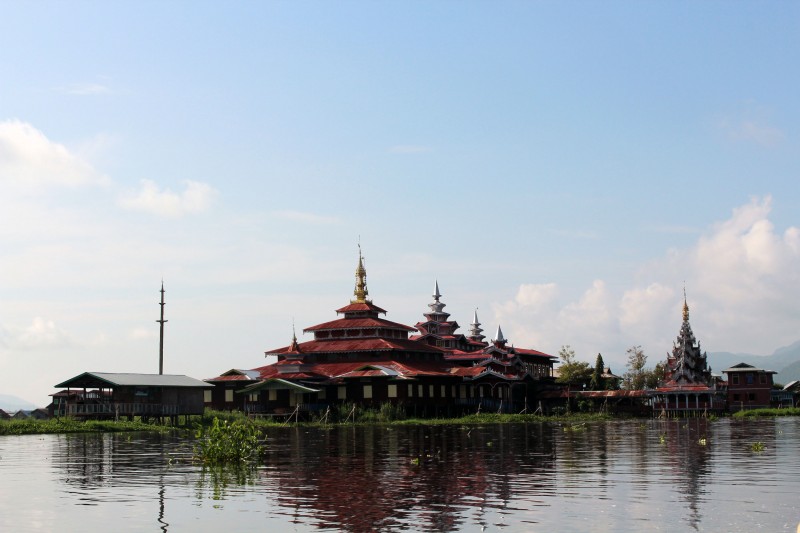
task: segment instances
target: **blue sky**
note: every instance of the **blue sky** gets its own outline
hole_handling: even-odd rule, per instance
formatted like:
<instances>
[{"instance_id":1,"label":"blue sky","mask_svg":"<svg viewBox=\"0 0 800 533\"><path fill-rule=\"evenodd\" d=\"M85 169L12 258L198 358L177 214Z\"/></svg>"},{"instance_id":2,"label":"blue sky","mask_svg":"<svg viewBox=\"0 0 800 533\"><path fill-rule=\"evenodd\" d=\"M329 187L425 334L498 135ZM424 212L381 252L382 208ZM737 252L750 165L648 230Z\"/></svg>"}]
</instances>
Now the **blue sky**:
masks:
<instances>
[{"instance_id":1,"label":"blue sky","mask_svg":"<svg viewBox=\"0 0 800 533\"><path fill-rule=\"evenodd\" d=\"M640 343L653 364L664 357L678 331L685 280L695 332L707 350L769 353L800 338L800 211L798 129L800 106L800 6L790 2L312 2L192 3L8 2L0 5L0 369L0 391L44 404L53 384L85 370L157 372L158 290L163 276L167 292L166 371L206 378L232 368L263 365L263 351L289 343L293 319L299 329L329 319L351 296L359 237L366 257L371 295L392 320L412 324L421 318L437 278L449 310L465 331L476 306L484 328L493 333L499 323L512 343L553 353L568 343L587 361L600 352L618 374L624 370L625 348Z\"/></svg>"}]
</instances>

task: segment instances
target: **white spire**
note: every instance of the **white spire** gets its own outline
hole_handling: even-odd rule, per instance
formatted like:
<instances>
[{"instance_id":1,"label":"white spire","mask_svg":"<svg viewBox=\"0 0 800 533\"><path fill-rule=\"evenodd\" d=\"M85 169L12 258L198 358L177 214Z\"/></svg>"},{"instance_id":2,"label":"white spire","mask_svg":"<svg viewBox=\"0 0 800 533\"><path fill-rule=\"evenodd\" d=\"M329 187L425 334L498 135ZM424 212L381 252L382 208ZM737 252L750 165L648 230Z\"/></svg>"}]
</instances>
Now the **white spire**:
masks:
<instances>
[{"instance_id":1,"label":"white spire","mask_svg":"<svg viewBox=\"0 0 800 533\"><path fill-rule=\"evenodd\" d=\"M497 342L506 342L506 340L503 335L500 325L499 324L497 330L496 335L494 341Z\"/></svg>"},{"instance_id":2,"label":"white spire","mask_svg":"<svg viewBox=\"0 0 800 533\"><path fill-rule=\"evenodd\" d=\"M480 323L477 314L477 309L475 309L474 314L473 321L470 325L470 338L479 342L482 342L485 337L482 333L483 329L480 327Z\"/></svg>"},{"instance_id":3,"label":"white spire","mask_svg":"<svg viewBox=\"0 0 800 533\"><path fill-rule=\"evenodd\" d=\"M443 313L443 308L447 305L439 301L442 295L441 295L438 284L438 279L435 282L435 288L433 296L433 302L428 305L432 313Z\"/></svg>"}]
</instances>

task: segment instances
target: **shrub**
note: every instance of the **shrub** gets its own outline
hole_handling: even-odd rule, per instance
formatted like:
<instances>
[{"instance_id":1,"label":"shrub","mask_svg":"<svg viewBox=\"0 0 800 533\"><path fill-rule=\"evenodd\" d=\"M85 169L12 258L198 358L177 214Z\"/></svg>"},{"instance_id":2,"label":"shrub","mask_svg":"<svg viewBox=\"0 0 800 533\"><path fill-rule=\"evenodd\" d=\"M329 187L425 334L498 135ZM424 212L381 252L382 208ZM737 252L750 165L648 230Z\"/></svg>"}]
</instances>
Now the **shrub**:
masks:
<instances>
[{"instance_id":1,"label":"shrub","mask_svg":"<svg viewBox=\"0 0 800 533\"><path fill-rule=\"evenodd\" d=\"M194 458L206 465L240 464L255 461L260 456L264 448L264 442L258 429L250 423L238 421L230 422L225 420L220 423L220 419L215 417L210 426L199 429L196 434L198 440L194 449Z\"/></svg>"}]
</instances>

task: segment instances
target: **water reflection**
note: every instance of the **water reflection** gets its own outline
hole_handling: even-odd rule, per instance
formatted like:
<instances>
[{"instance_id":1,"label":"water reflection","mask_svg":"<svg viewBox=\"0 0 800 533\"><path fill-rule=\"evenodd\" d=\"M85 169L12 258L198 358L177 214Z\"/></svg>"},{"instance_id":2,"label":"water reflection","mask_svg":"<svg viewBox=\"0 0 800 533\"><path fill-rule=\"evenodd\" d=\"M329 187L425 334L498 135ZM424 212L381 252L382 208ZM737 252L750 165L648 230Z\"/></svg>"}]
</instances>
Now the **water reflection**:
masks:
<instances>
[{"instance_id":1,"label":"water reflection","mask_svg":"<svg viewBox=\"0 0 800 533\"><path fill-rule=\"evenodd\" d=\"M732 421L681 420L570 424L528 424L493 426L274 428L268 433L268 452L262 464L250 470L204 469L191 462L192 441L181 434L113 434L0 438L0 481L6 489L0 499L0 530L53 530L100 529L112 519L121 531L159 530L165 531L284 528L289 524L296 530L392 531L526 530L665 531L722 530L726 531L795 530L800 512L800 459L797 452L800 420ZM762 443L763 451L752 451L754 442Z\"/></svg>"},{"instance_id":2,"label":"water reflection","mask_svg":"<svg viewBox=\"0 0 800 533\"><path fill-rule=\"evenodd\" d=\"M514 479L525 470L545 492L553 486L547 472L552 471L554 453L552 431L539 424L534 426L449 427L345 428L331 430L301 429L270 435L270 451L266 459L268 473L262 481L268 486L272 484L279 504L292 510L292 519L296 522L315 516L320 526L355 531L410 526L443 532L455 529L466 520L463 512L466 507L506 507L513 491Z\"/></svg>"}]
</instances>

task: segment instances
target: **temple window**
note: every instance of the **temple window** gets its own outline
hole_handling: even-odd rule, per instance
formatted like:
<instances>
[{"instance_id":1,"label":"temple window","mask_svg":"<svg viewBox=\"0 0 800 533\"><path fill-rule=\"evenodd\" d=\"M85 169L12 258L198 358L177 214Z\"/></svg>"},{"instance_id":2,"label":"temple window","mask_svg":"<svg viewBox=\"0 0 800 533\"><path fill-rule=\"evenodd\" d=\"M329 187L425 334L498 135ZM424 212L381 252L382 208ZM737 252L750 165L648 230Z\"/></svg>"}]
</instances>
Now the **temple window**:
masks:
<instances>
[{"instance_id":1,"label":"temple window","mask_svg":"<svg viewBox=\"0 0 800 533\"><path fill-rule=\"evenodd\" d=\"M441 392L440 396L443 398L447 396L446 387L445 385L441 385Z\"/></svg>"},{"instance_id":2,"label":"temple window","mask_svg":"<svg viewBox=\"0 0 800 533\"><path fill-rule=\"evenodd\" d=\"M233 395L234 391L231 389L226 389L225 392L225 402L233 402Z\"/></svg>"},{"instance_id":3,"label":"temple window","mask_svg":"<svg viewBox=\"0 0 800 533\"><path fill-rule=\"evenodd\" d=\"M434 385L429 385L429 397L434 399L435 393Z\"/></svg>"},{"instance_id":4,"label":"temple window","mask_svg":"<svg viewBox=\"0 0 800 533\"><path fill-rule=\"evenodd\" d=\"M746 381L748 385L750 385L754 383L754 378L752 373L747 373L746 376Z\"/></svg>"},{"instance_id":5,"label":"temple window","mask_svg":"<svg viewBox=\"0 0 800 533\"><path fill-rule=\"evenodd\" d=\"M389 398L396 398L397 396L397 385L395 384L389 384L387 393Z\"/></svg>"},{"instance_id":6,"label":"temple window","mask_svg":"<svg viewBox=\"0 0 800 533\"><path fill-rule=\"evenodd\" d=\"M737 385L739 385L739 376L735 374L732 377L732 384Z\"/></svg>"},{"instance_id":7,"label":"temple window","mask_svg":"<svg viewBox=\"0 0 800 533\"><path fill-rule=\"evenodd\" d=\"M271 401L277 401L277 390L275 389L270 389L268 392L268 400Z\"/></svg>"},{"instance_id":8,"label":"temple window","mask_svg":"<svg viewBox=\"0 0 800 533\"><path fill-rule=\"evenodd\" d=\"M418 397L422 398L423 396L423 387L420 383L420 385L418 385Z\"/></svg>"},{"instance_id":9,"label":"temple window","mask_svg":"<svg viewBox=\"0 0 800 533\"><path fill-rule=\"evenodd\" d=\"M409 384L408 387L408 397L410 398L414 396L414 386L411 384Z\"/></svg>"},{"instance_id":10,"label":"temple window","mask_svg":"<svg viewBox=\"0 0 800 533\"><path fill-rule=\"evenodd\" d=\"M212 392L209 388L208 390L204 390L204 403L211 403L212 401Z\"/></svg>"},{"instance_id":11,"label":"temple window","mask_svg":"<svg viewBox=\"0 0 800 533\"><path fill-rule=\"evenodd\" d=\"M346 386L339 386L338 388L338 392L337 396L339 400L345 400L347 397Z\"/></svg>"},{"instance_id":12,"label":"temple window","mask_svg":"<svg viewBox=\"0 0 800 533\"><path fill-rule=\"evenodd\" d=\"M326 390L325 388L321 388L317 394L317 399L320 400L325 400L326 398Z\"/></svg>"},{"instance_id":13,"label":"temple window","mask_svg":"<svg viewBox=\"0 0 800 533\"><path fill-rule=\"evenodd\" d=\"M372 385L364 385L363 388L363 398L366 399L371 399L372 397Z\"/></svg>"}]
</instances>

